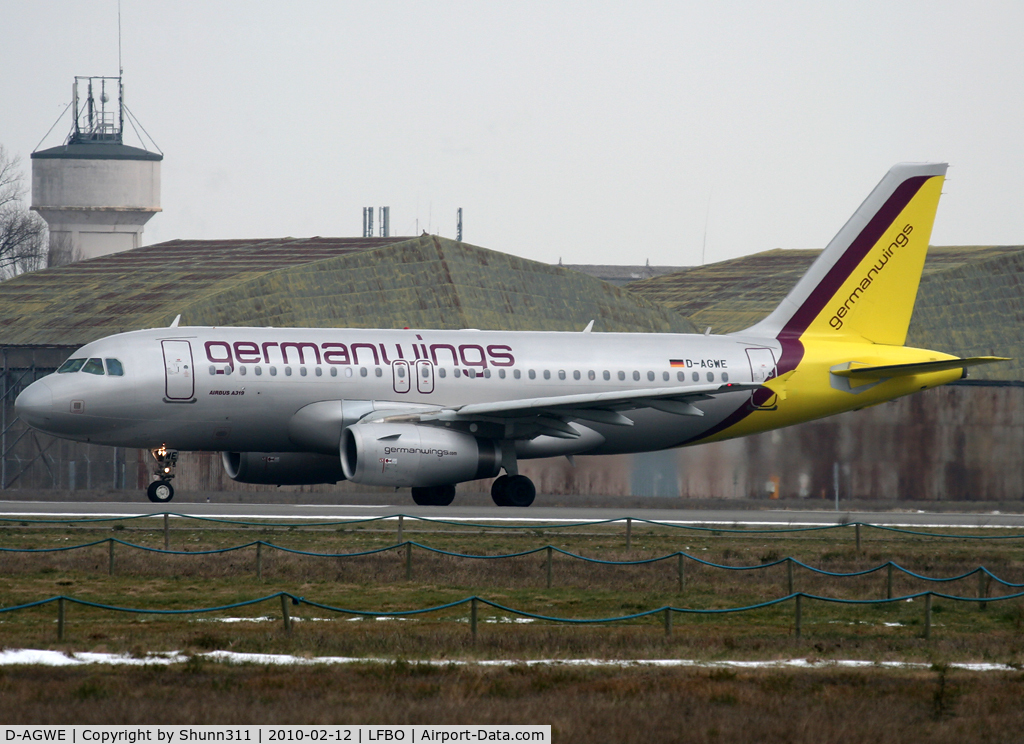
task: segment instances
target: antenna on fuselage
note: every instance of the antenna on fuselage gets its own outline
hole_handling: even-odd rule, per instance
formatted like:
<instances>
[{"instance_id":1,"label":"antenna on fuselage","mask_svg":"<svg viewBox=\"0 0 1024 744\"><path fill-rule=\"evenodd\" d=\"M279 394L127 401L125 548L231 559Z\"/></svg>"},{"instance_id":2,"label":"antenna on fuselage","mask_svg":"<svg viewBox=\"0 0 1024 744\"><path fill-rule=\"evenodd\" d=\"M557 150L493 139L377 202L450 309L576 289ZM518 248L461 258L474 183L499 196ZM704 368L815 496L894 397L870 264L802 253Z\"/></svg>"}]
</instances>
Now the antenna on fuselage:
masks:
<instances>
[{"instance_id":1,"label":"antenna on fuselage","mask_svg":"<svg viewBox=\"0 0 1024 744\"><path fill-rule=\"evenodd\" d=\"M584 333L591 333L595 321L593 318L587 325L583 331L581 332Z\"/></svg>"},{"instance_id":2,"label":"antenna on fuselage","mask_svg":"<svg viewBox=\"0 0 1024 744\"><path fill-rule=\"evenodd\" d=\"M174 328L178 327L180 319L181 319L181 314L178 314L172 322L169 327Z\"/></svg>"}]
</instances>

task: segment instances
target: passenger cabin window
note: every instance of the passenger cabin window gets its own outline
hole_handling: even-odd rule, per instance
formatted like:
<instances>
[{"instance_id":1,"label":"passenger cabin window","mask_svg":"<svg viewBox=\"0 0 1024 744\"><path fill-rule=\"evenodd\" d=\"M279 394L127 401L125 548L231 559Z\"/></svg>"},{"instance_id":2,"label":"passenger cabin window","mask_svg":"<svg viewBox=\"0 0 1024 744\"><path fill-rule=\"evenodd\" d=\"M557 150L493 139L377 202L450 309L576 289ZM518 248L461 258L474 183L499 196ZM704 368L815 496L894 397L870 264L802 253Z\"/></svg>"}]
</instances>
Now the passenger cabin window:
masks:
<instances>
[{"instance_id":1,"label":"passenger cabin window","mask_svg":"<svg viewBox=\"0 0 1024 744\"><path fill-rule=\"evenodd\" d=\"M695 372L692 373L692 379L695 383L699 381L699 373L695 371Z\"/></svg>"},{"instance_id":2,"label":"passenger cabin window","mask_svg":"<svg viewBox=\"0 0 1024 744\"><path fill-rule=\"evenodd\" d=\"M445 368L438 368L438 375L441 379L446 377L446 372Z\"/></svg>"},{"instance_id":3,"label":"passenger cabin window","mask_svg":"<svg viewBox=\"0 0 1024 744\"><path fill-rule=\"evenodd\" d=\"M620 370L619 372L618 370L618 379L623 382L626 378L625 377L625 372Z\"/></svg>"},{"instance_id":4,"label":"passenger cabin window","mask_svg":"<svg viewBox=\"0 0 1024 744\"><path fill-rule=\"evenodd\" d=\"M531 380L536 378L536 374L535 370L531 369L528 373L529 379L532 379Z\"/></svg>"},{"instance_id":5,"label":"passenger cabin window","mask_svg":"<svg viewBox=\"0 0 1024 744\"><path fill-rule=\"evenodd\" d=\"M652 371L648 371L647 375L647 379L650 381L654 381L655 379L655 373Z\"/></svg>"},{"instance_id":6,"label":"passenger cabin window","mask_svg":"<svg viewBox=\"0 0 1024 744\"><path fill-rule=\"evenodd\" d=\"M544 370L543 372L543 376L545 380L549 380L551 378L551 374L549 370Z\"/></svg>"},{"instance_id":7,"label":"passenger cabin window","mask_svg":"<svg viewBox=\"0 0 1024 744\"><path fill-rule=\"evenodd\" d=\"M721 376L721 378L723 382L727 382L729 381L729 377L728 373L724 372L723 372Z\"/></svg>"},{"instance_id":8,"label":"passenger cabin window","mask_svg":"<svg viewBox=\"0 0 1024 744\"><path fill-rule=\"evenodd\" d=\"M85 358L79 358L75 359L69 359L58 368L57 372L61 374L78 372L87 361Z\"/></svg>"},{"instance_id":9,"label":"passenger cabin window","mask_svg":"<svg viewBox=\"0 0 1024 744\"><path fill-rule=\"evenodd\" d=\"M640 379L640 375L639 371L633 371L633 380L635 381L639 381Z\"/></svg>"},{"instance_id":10,"label":"passenger cabin window","mask_svg":"<svg viewBox=\"0 0 1024 744\"><path fill-rule=\"evenodd\" d=\"M685 379L685 373L681 371L677 371L677 380L680 381L684 381Z\"/></svg>"},{"instance_id":11,"label":"passenger cabin window","mask_svg":"<svg viewBox=\"0 0 1024 744\"><path fill-rule=\"evenodd\" d=\"M604 370L602 375L604 380L606 381L610 380L610 371L606 370Z\"/></svg>"},{"instance_id":12,"label":"passenger cabin window","mask_svg":"<svg viewBox=\"0 0 1024 744\"><path fill-rule=\"evenodd\" d=\"M104 368L101 360L97 358L90 358L85 364L82 369L83 372L96 375L104 375Z\"/></svg>"},{"instance_id":13,"label":"passenger cabin window","mask_svg":"<svg viewBox=\"0 0 1024 744\"><path fill-rule=\"evenodd\" d=\"M513 375L515 379L520 379L521 377L521 372L518 368L513 371Z\"/></svg>"}]
</instances>

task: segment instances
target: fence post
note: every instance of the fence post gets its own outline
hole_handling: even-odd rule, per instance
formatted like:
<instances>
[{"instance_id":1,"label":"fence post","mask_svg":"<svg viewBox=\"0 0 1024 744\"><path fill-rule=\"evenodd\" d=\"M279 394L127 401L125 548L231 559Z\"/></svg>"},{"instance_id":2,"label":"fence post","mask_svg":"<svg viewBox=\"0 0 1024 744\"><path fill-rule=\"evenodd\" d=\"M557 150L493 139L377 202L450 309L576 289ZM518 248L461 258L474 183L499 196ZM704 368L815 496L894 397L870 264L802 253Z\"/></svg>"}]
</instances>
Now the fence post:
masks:
<instances>
[{"instance_id":1,"label":"fence post","mask_svg":"<svg viewBox=\"0 0 1024 744\"><path fill-rule=\"evenodd\" d=\"M678 560L678 590L681 594L685 588L684 559L684 555L680 552L677 556Z\"/></svg>"},{"instance_id":2,"label":"fence post","mask_svg":"<svg viewBox=\"0 0 1024 744\"><path fill-rule=\"evenodd\" d=\"M110 538L108 542L108 575L114 575L115 557L115 542L113 538Z\"/></svg>"},{"instance_id":3,"label":"fence post","mask_svg":"<svg viewBox=\"0 0 1024 744\"><path fill-rule=\"evenodd\" d=\"M289 598L287 595L282 593L280 596L281 602L283 621L283 625L285 632L290 632L291 626L290 612L288 604Z\"/></svg>"},{"instance_id":4,"label":"fence post","mask_svg":"<svg viewBox=\"0 0 1024 744\"><path fill-rule=\"evenodd\" d=\"M65 641L65 628L66 608L64 596L58 599L58 641Z\"/></svg>"},{"instance_id":5,"label":"fence post","mask_svg":"<svg viewBox=\"0 0 1024 744\"><path fill-rule=\"evenodd\" d=\"M925 640L930 640L932 611L932 593L930 592L925 595L925 611L924 634Z\"/></svg>"},{"instance_id":6,"label":"fence post","mask_svg":"<svg viewBox=\"0 0 1024 744\"><path fill-rule=\"evenodd\" d=\"M472 641L475 646L477 641L478 629L478 609L477 598L474 596L471 600L471 616L470 618Z\"/></svg>"},{"instance_id":7,"label":"fence post","mask_svg":"<svg viewBox=\"0 0 1024 744\"><path fill-rule=\"evenodd\" d=\"M793 563L793 559L791 557L787 559L787 594L792 595L794 591Z\"/></svg>"},{"instance_id":8,"label":"fence post","mask_svg":"<svg viewBox=\"0 0 1024 744\"><path fill-rule=\"evenodd\" d=\"M856 544L856 550L858 554L861 552L861 526L859 522L855 524Z\"/></svg>"},{"instance_id":9,"label":"fence post","mask_svg":"<svg viewBox=\"0 0 1024 744\"><path fill-rule=\"evenodd\" d=\"M632 522L631 517L626 517L626 549L627 551L631 549L631 528Z\"/></svg>"},{"instance_id":10,"label":"fence post","mask_svg":"<svg viewBox=\"0 0 1024 744\"><path fill-rule=\"evenodd\" d=\"M406 542L406 575L405 577L407 581L412 579L412 542Z\"/></svg>"},{"instance_id":11,"label":"fence post","mask_svg":"<svg viewBox=\"0 0 1024 744\"><path fill-rule=\"evenodd\" d=\"M262 541L258 541L256 547L256 575L258 581L262 581Z\"/></svg>"},{"instance_id":12,"label":"fence post","mask_svg":"<svg viewBox=\"0 0 1024 744\"><path fill-rule=\"evenodd\" d=\"M553 555L553 550L551 546L548 546L546 550L547 552L546 579L546 584L548 589L551 589L552 585L552 581L553 567L552 563Z\"/></svg>"},{"instance_id":13,"label":"fence post","mask_svg":"<svg viewBox=\"0 0 1024 744\"><path fill-rule=\"evenodd\" d=\"M666 637L671 637L672 633L672 612L671 607L666 607L664 611L664 625Z\"/></svg>"},{"instance_id":14,"label":"fence post","mask_svg":"<svg viewBox=\"0 0 1024 744\"><path fill-rule=\"evenodd\" d=\"M893 574L894 574L892 561L887 564L887 599L893 599Z\"/></svg>"},{"instance_id":15,"label":"fence post","mask_svg":"<svg viewBox=\"0 0 1024 744\"><path fill-rule=\"evenodd\" d=\"M987 597L989 585L989 577L987 573L980 568L978 570L978 594L979 600ZM979 609L983 611L987 609L988 602L983 601L979 601Z\"/></svg>"},{"instance_id":16,"label":"fence post","mask_svg":"<svg viewBox=\"0 0 1024 744\"><path fill-rule=\"evenodd\" d=\"M801 639L802 621L802 594L797 594L795 598L795 639Z\"/></svg>"},{"instance_id":17,"label":"fence post","mask_svg":"<svg viewBox=\"0 0 1024 744\"><path fill-rule=\"evenodd\" d=\"M403 522L404 520L404 516L400 514L398 518L397 537L398 545L405 541L403 539L404 526Z\"/></svg>"},{"instance_id":18,"label":"fence post","mask_svg":"<svg viewBox=\"0 0 1024 744\"><path fill-rule=\"evenodd\" d=\"M169 550L169 516L166 512L163 516L163 523L164 545L164 551Z\"/></svg>"}]
</instances>

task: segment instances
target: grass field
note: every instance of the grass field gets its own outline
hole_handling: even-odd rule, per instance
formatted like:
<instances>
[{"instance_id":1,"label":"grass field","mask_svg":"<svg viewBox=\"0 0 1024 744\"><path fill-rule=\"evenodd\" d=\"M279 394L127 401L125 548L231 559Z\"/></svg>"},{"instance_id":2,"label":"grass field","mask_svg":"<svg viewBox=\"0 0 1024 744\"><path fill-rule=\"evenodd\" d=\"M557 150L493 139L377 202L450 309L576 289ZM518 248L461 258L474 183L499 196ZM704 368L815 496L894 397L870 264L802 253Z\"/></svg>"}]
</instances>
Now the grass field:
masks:
<instances>
[{"instance_id":1,"label":"grass field","mask_svg":"<svg viewBox=\"0 0 1024 744\"><path fill-rule=\"evenodd\" d=\"M168 669L9 667L0 671L0 722L553 723L559 741L886 741L1018 740L1024 723L1024 673L1015 671L977 673L947 668L953 661L1024 665L1024 600L989 604L934 599L930 638L924 639L924 600L859 606L803 601L801 638L794 638L794 603L730 615L674 615L670 636L660 616L600 625L567 625L545 621L517 622L508 614L481 607L477 639L472 640L468 606L404 619L353 619L301 604L289 608L295 623L285 632L279 601L205 615L134 615L68 605L64 641L57 641L56 605L0 615L2 647L121 652L182 651L194 658ZM262 548L258 579L255 548L215 555L165 556L117 546L112 576L107 544L61 553L0 553L0 605L8 607L61 594L105 604L156 610L217 606L283 591L328 605L377 612L424 608L476 595L531 613L579 619L620 616L666 605L700 609L745 606L787 595L787 566L730 572L686 561L681 592L676 559L635 566L598 565L554 554L547 588L547 554L476 561L413 550L409 579L404 548L357 558L307 557ZM405 522L404 538L451 552L494 555L550 545L603 560L640 560L681 551L715 563L756 566L790 556L833 573L862 570L889 561L934 578L960 575L983 565L1007 582L1024 583L1024 540L985 541L917 536L863 529L858 552L853 529L785 534L692 532L633 523L627 551L623 524L510 532ZM172 520L170 548L195 552L261 540L301 551L354 552L392 545L397 541L394 522L344 527L232 527ZM626 667L506 666L417 666L417 659L581 659L765 660L799 658L922 662L926 669L725 669ZM0 527L0 548L52 548L111 538L162 549L162 522L133 520L90 527L14 525ZM287 668L212 663L195 654L212 650L393 659L395 663ZM855 578L826 577L798 568L792 573L795 591L855 600L886 597L886 570ZM893 591L896 596L928 590L976 598L977 576L937 585L894 573ZM988 596L1015 592L992 582Z\"/></svg>"}]
</instances>

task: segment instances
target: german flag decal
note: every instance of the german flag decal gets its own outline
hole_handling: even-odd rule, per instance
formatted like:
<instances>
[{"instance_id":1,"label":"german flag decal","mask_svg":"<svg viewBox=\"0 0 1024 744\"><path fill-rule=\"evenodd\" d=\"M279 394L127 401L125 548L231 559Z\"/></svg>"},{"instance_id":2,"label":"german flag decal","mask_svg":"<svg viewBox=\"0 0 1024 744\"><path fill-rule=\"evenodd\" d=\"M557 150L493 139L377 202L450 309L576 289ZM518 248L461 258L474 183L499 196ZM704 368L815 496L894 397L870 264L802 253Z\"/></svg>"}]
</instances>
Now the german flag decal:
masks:
<instances>
[{"instance_id":1,"label":"german flag decal","mask_svg":"<svg viewBox=\"0 0 1024 744\"><path fill-rule=\"evenodd\" d=\"M670 367L685 367L685 361L680 359L670 359Z\"/></svg>"}]
</instances>

